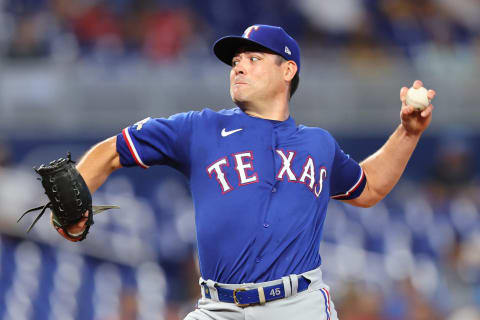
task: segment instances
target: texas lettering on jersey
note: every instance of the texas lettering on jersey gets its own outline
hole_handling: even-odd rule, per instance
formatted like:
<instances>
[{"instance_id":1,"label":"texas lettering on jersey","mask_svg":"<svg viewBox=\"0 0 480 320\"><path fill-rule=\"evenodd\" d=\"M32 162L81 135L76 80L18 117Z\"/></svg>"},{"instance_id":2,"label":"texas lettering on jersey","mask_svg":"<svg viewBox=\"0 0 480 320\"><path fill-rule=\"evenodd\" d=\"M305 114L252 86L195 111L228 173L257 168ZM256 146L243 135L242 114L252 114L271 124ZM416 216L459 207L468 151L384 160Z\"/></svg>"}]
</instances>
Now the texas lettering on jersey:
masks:
<instances>
[{"instance_id":1,"label":"texas lettering on jersey","mask_svg":"<svg viewBox=\"0 0 480 320\"><path fill-rule=\"evenodd\" d=\"M291 166L297 152L289 151L287 155L281 150L277 148L276 153L281 159L282 165L276 176L276 180L282 181L286 175L288 182L301 183L307 186L318 199L322 191L324 179L327 177L327 171L324 166L318 167L319 177L318 181L316 180L315 163L314 159L309 155L306 160L299 178L293 171ZM254 154L250 151L246 151L231 155L235 164L233 168L236 172L238 176L239 186L244 186L250 184L259 182L258 174L254 170ZM225 171L230 165L227 155L207 167L206 170L210 178L215 177L220 187L222 194L224 194L234 190L231 183L226 176Z\"/></svg>"},{"instance_id":2,"label":"texas lettering on jersey","mask_svg":"<svg viewBox=\"0 0 480 320\"><path fill-rule=\"evenodd\" d=\"M252 117L238 108L216 111L208 109L177 114L166 118L148 118L126 128L117 135L117 150L123 167L139 166L145 169L157 165L166 165L183 173L188 180L194 206L197 244L200 270L202 278L224 283L262 282L280 278L291 273L299 274L317 268L321 263L319 248L329 200L348 200L359 196L366 184L366 178L360 165L346 154L329 132L320 128L297 125L292 117L284 121L277 121Z\"/></svg>"}]
</instances>

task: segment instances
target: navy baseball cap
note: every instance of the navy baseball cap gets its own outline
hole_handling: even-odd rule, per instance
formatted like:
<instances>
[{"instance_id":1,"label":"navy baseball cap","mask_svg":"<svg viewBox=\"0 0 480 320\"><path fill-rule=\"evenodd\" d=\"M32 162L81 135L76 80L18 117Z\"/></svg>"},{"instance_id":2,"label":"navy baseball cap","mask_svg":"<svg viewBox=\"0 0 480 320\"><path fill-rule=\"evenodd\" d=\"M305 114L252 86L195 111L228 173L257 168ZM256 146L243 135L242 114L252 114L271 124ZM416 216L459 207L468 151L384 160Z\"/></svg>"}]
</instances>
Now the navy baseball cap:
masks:
<instances>
[{"instance_id":1,"label":"navy baseball cap","mask_svg":"<svg viewBox=\"0 0 480 320\"><path fill-rule=\"evenodd\" d=\"M215 55L223 62L231 66L233 57L239 48L252 45L267 49L281 56L287 60L293 60L296 64L298 68L297 74L300 70L300 50L297 42L280 27L268 25L263 25L259 24L248 27L244 32L242 36L236 36L232 35L223 37L216 41L213 47Z\"/></svg>"}]
</instances>

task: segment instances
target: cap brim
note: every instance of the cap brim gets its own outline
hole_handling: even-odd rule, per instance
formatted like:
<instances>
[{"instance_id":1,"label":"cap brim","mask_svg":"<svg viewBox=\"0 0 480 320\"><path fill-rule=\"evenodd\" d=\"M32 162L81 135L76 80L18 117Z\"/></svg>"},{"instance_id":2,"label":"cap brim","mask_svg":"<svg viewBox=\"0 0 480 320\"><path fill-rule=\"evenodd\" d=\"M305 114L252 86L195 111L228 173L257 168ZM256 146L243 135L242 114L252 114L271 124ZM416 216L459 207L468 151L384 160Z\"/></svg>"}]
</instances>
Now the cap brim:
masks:
<instances>
[{"instance_id":1,"label":"cap brim","mask_svg":"<svg viewBox=\"0 0 480 320\"><path fill-rule=\"evenodd\" d=\"M232 65L232 60L235 55L239 49L243 47L252 46L257 47L266 51L272 52L272 50L266 47L255 41L241 37L237 36L226 36L216 41L213 48L214 53L217 57L221 61L230 66Z\"/></svg>"}]
</instances>

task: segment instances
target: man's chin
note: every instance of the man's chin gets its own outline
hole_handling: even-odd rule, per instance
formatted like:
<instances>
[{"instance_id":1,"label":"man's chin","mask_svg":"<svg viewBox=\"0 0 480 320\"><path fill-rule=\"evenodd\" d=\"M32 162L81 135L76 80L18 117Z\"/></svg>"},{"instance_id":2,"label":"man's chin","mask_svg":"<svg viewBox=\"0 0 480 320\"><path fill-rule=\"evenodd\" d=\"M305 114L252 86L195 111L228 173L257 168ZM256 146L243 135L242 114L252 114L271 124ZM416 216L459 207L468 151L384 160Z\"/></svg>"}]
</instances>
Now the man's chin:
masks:
<instances>
[{"instance_id":1,"label":"man's chin","mask_svg":"<svg viewBox=\"0 0 480 320\"><path fill-rule=\"evenodd\" d=\"M239 106L245 104L246 100L244 98L237 95L231 95L232 100L235 104Z\"/></svg>"},{"instance_id":2,"label":"man's chin","mask_svg":"<svg viewBox=\"0 0 480 320\"><path fill-rule=\"evenodd\" d=\"M232 100L236 106L242 109L243 110L245 105L244 103L237 100L233 100L232 98Z\"/></svg>"}]
</instances>

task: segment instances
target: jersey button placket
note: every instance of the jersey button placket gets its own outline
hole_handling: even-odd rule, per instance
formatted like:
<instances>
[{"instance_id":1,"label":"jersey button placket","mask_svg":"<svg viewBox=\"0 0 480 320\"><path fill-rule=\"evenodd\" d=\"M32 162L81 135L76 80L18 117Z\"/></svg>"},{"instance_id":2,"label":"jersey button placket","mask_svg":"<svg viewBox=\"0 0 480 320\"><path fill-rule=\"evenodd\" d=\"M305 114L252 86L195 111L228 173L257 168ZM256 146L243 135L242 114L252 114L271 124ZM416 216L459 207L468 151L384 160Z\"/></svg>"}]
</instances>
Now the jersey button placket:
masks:
<instances>
[{"instance_id":1,"label":"jersey button placket","mask_svg":"<svg viewBox=\"0 0 480 320\"><path fill-rule=\"evenodd\" d=\"M275 193L277 191L276 184L277 182L275 178L276 172L276 164L277 166L275 154L276 142L276 137L275 128L270 124L271 125L270 130L271 128L271 143L270 148L272 163L273 164L272 173L273 175L268 178L272 180L271 185L272 186L271 193ZM267 211L264 217L263 218L263 223L262 225L264 229L268 229L270 226L270 224L268 220L269 218L269 209L267 209ZM270 193L270 197L272 196Z\"/></svg>"},{"instance_id":2,"label":"jersey button placket","mask_svg":"<svg viewBox=\"0 0 480 320\"><path fill-rule=\"evenodd\" d=\"M277 186L279 181L276 180L276 174L278 165L278 160L276 156L277 140L277 136L276 129L272 124L272 134L271 145L272 157L273 167L272 186L273 184L271 191L272 194L277 192ZM265 217L263 225L264 228L267 229L270 227L270 223L268 221L269 216L269 212L268 211Z\"/></svg>"}]
</instances>

